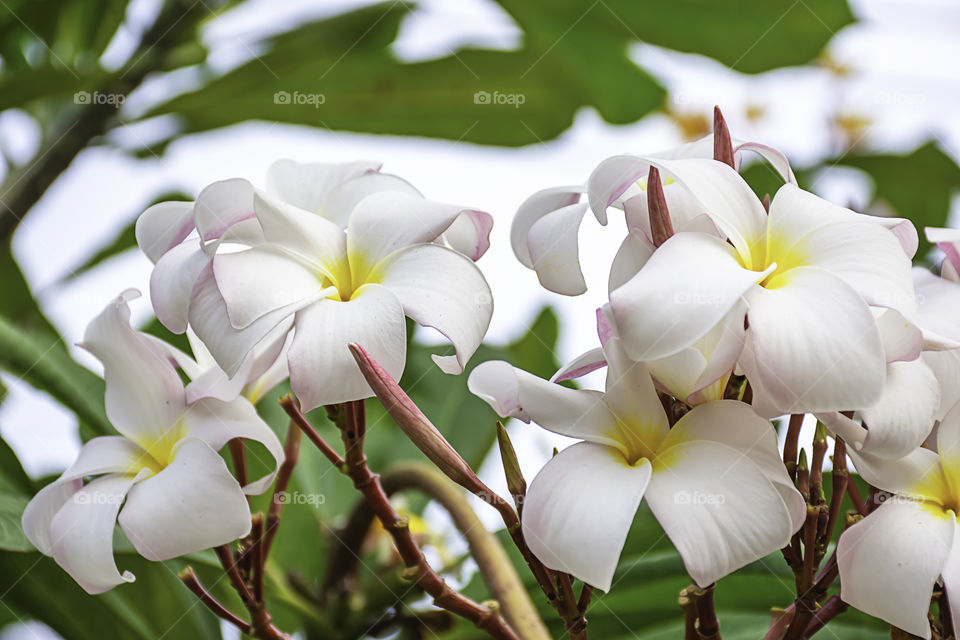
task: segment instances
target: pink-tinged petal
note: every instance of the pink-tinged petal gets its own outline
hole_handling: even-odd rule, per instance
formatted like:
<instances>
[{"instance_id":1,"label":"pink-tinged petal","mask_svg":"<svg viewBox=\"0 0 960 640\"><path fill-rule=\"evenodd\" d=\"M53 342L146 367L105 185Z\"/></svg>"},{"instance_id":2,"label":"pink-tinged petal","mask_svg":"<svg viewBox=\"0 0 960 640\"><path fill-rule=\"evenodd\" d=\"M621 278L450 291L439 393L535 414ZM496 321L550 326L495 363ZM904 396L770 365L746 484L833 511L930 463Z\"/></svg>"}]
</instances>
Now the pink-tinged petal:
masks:
<instances>
[{"instance_id":1,"label":"pink-tinged petal","mask_svg":"<svg viewBox=\"0 0 960 640\"><path fill-rule=\"evenodd\" d=\"M763 467L739 450L722 442L703 440L686 440L659 451L646 497L651 510L679 552L692 579L703 588L734 571L786 545L797 527L796 514L784 501L785 485L769 478ZM692 410L690 415L709 405ZM724 423L723 428L734 426Z\"/></svg>"},{"instance_id":2,"label":"pink-tinged petal","mask_svg":"<svg viewBox=\"0 0 960 640\"><path fill-rule=\"evenodd\" d=\"M935 513L933 508L905 499L896 499L888 501L867 517L844 532L838 541L837 554L841 583L841 598L850 605L915 635L929 639L931 635L928 614L932 590L949 557L955 536L956 523L952 513Z\"/></svg>"},{"instance_id":3,"label":"pink-tinged petal","mask_svg":"<svg viewBox=\"0 0 960 640\"><path fill-rule=\"evenodd\" d=\"M550 378L550 382L560 382L581 377L591 372L607 366L606 357L603 352L603 349L598 347L586 352L571 361L562 367Z\"/></svg>"},{"instance_id":4,"label":"pink-tinged petal","mask_svg":"<svg viewBox=\"0 0 960 640\"><path fill-rule=\"evenodd\" d=\"M789 161L785 155L776 148L754 142L737 142L734 151L736 161L739 167L740 158L743 151L751 151L758 154L771 165L784 180L789 183L796 184L797 180L790 166Z\"/></svg>"},{"instance_id":5,"label":"pink-tinged petal","mask_svg":"<svg viewBox=\"0 0 960 640\"><path fill-rule=\"evenodd\" d=\"M479 260L490 247L490 234L493 227L493 218L489 213L475 210L466 210L457 217L443 235L443 239L448 246L474 261Z\"/></svg>"},{"instance_id":6,"label":"pink-tinged petal","mask_svg":"<svg viewBox=\"0 0 960 640\"><path fill-rule=\"evenodd\" d=\"M630 527L651 477L651 465L645 458L630 466L617 449L582 441L569 447L548 461L531 483L525 498L522 519L524 537L534 555L550 569L566 572L587 583L605 591L609 590Z\"/></svg>"},{"instance_id":7,"label":"pink-tinged petal","mask_svg":"<svg viewBox=\"0 0 960 640\"><path fill-rule=\"evenodd\" d=\"M883 343L884 351L887 362L912 361L919 357L923 348L923 336L921 331L916 325L905 319L901 313L893 309L873 309Z\"/></svg>"},{"instance_id":8,"label":"pink-tinged petal","mask_svg":"<svg viewBox=\"0 0 960 640\"><path fill-rule=\"evenodd\" d=\"M608 279L608 292L612 292L627 282L639 272L653 254L656 247L641 231L630 231L623 241L612 262Z\"/></svg>"},{"instance_id":9,"label":"pink-tinged petal","mask_svg":"<svg viewBox=\"0 0 960 640\"><path fill-rule=\"evenodd\" d=\"M502 417L513 417L526 422L532 421L546 429L569 437L581 439L626 451L619 439L617 422L607 406L601 392L590 390L575 390L548 381L516 368L503 361L487 361L474 368L468 379L468 388L472 393L485 401Z\"/></svg>"},{"instance_id":10,"label":"pink-tinged petal","mask_svg":"<svg viewBox=\"0 0 960 640\"><path fill-rule=\"evenodd\" d=\"M58 565L71 575L86 592L92 594L102 593L121 583L134 581L134 575L128 571L118 572L113 553L113 535L118 511L127 493L136 481L133 475L107 475L86 485L66 501L51 521L51 553Z\"/></svg>"},{"instance_id":11,"label":"pink-tinged petal","mask_svg":"<svg viewBox=\"0 0 960 640\"><path fill-rule=\"evenodd\" d=\"M886 364L880 335L873 315L861 297L845 282L821 269L802 267L790 270L788 283L776 289L755 288L747 297L749 328L748 336L755 361L755 369L746 371L748 379L766 395L766 399L782 413L795 413L844 410L871 405L879 399L886 375ZM746 361L741 364L747 369L751 365Z\"/></svg>"},{"instance_id":12,"label":"pink-tinged petal","mask_svg":"<svg viewBox=\"0 0 960 640\"><path fill-rule=\"evenodd\" d=\"M234 178L213 183L202 190L198 196L193 210L197 229L200 233L203 241L208 242L219 238L236 223L254 218L253 187L246 179Z\"/></svg>"},{"instance_id":13,"label":"pink-tinged petal","mask_svg":"<svg viewBox=\"0 0 960 640\"><path fill-rule=\"evenodd\" d=\"M540 191L532 195L520 206L515 215L511 227L511 245L515 255L521 263L529 268L534 268L533 261L530 255L527 238L531 227L543 217L557 210L579 202L583 191L583 187L556 187Z\"/></svg>"},{"instance_id":14,"label":"pink-tinged petal","mask_svg":"<svg viewBox=\"0 0 960 640\"><path fill-rule=\"evenodd\" d=\"M456 350L456 356L432 356L446 373L461 374L466 363L480 345L489 325L493 310L492 294L486 281L477 266L461 253L438 245L422 244L405 248L395 252L378 266L379 282L396 296L403 308L403 313L421 325L435 328L451 342Z\"/></svg>"},{"instance_id":15,"label":"pink-tinged petal","mask_svg":"<svg viewBox=\"0 0 960 640\"><path fill-rule=\"evenodd\" d=\"M195 438L186 438L179 443L173 461L157 474L138 483L129 492L126 503L119 515L119 523L127 537L141 555L152 561L161 561L229 543L248 534L251 527L250 513L246 498L221 457L207 443Z\"/></svg>"},{"instance_id":16,"label":"pink-tinged petal","mask_svg":"<svg viewBox=\"0 0 960 640\"><path fill-rule=\"evenodd\" d=\"M32 544L45 555L52 555L52 543L50 537L50 527L53 517L67 501L73 495L81 488L83 477L115 473L126 474L133 473L142 465L141 461L144 451L128 439L120 436L104 436L91 439L81 449L76 460L58 479L41 489L31 500L25 508L22 518L22 525L24 532Z\"/></svg>"},{"instance_id":17,"label":"pink-tinged petal","mask_svg":"<svg viewBox=\"0 0 960 640\"><path fill-rule=\"evenodd\" d=\"M373 193L359 202L351 214L347 234L347 245L351 263L350 267L354 282L364 282L370 270L395 251L412 245L433 242L463 213L470 210L461 206L442 203L399 192L390 191Z\"/></svg>"},{"instance_id":18,"label":"pink-tinged petal","mask_svg":"<svg viewBox=\"0 0 960 640\"><path fill-rule=\"evenodd\" d=\"M806 266L815 266L827 270L853 287L870 305L896 309L909 319L913 317L916 305L910 270L910 260L904 253L895 234L875 222L877 218L857 213L833 204L787 183L776 193L770 206L768 243L779 243L773 260L789 254Z\"/></svg>"},{"instance_id":19,"label":"pink-tinged petal","mask_svg":"<svg viewBox=\"0 0 960 640\"><path fill-rule=\"evenodd\" d=\"M925 269L919 267L913 269L913 279L918 302L917 323L923 333L926 348L936 350L960 348L960 324L957 320L960 315L960 284L936 276Z\"/></svg>"},{"instance_id":20,"label":"pink-tinged petal","mask_svg":"<svg viewBox=\"0 0 960 640\"><path fill-rule=\"evenodd\" d=\"M732 248L716 237L695 233L678 233L661 245L644 266L631 280L611 293L611 307L619 333L631 358L645 361L669 356L691 345L724 319L745 293L755 286L767 273L750 271L741 267Z\"/></svg>"},{"instance_id":21,"label":"pink-tinged petal","mask_svg":"<svg viewBox=\"0 0 960 640\"><path fill-rule=\"evenodd\" d=\"M190 325L218 364L228 376L235 376L249 353L262 341L270 335L299 309L312 303L312 300L301 301L296 304L281 308L262 316L244 329L235 329L230 323L225 302L217 286L213 271L213 265L209 264L200 274L192 292L189 315Z\"/></svg>"},{"instance_id":22,"label":"pink-tinged petal","mask_svg":"<svg viewBox=\"0 0 960 640\"><path fill-rule=\"evenodd\" d=\"M343 228L347 227L351 213L360 201L372 194L385 191L399 192L410 196L422 198L422 194L409 182L395 175L377 172L369 172L351 178L339 184L329 191L316 212L336 223Z\"/></svg>"},{"instance_id":23,"label":"pink-tinged petal","mask_svg":"<svg viewBox=\"0 0 960 640\"><path fill-rule=\"evenodd\" d=\"M960 349L923 353L922 358L933 371L940 385L941 395L941 401L935 417L938 420L942 420L946 413L960 402Z\"/></svg>"},{"instance_id":24,"label":"pink-tinged petal","mask_svg":"<svg viewBox=\"0 0 960 640\"><path fill-rule=\"evenodd\" d=\"M587 203L578 203L552 211L538 220L530 227L527 237L528 250L532 265L542 286L551 291L565 295L580 295L586 291L586 285L579 263L578 231L587 208Z\"/></svg>"},{"instance_id":25,"label":"pink-tinged petal","mask_svg":"<svg viewBox=\"0 0 960 640\"><path fill-rule=\"evenodd\" d=\"M647 175L650 167L649 159L628 155L621 155L606 159L599 164L591 174L587 182L587 192L589 205L598 221L602 224L607 224L607 208L619 198L643 176Z\"/></svg>"},{"instance_id":26,"label":"pink-tinged petal","mask_svg":"<svg viewBox=\"0 0 960 640\"><path fill-rule=\"evenodd\" d=\"M189 407L182 418L188 436L199 438L217 452L223 448L230 439L241 438L258 442L266 448L273 460L259 460L272 471L257 480L249 482L242 490L249 495L258 495L269 487L285 457L283 447L276 435L257 413L252 404L244 398L237 398L227 402L205 397Z\"/></svg>"},{"instance_id":27,"label":"pink-tinged petal","mask_svg":"<svg viewBox=\"0 0 960 640\"><path fill-rule=\"evenodd\" d=\"M194 229L193 202L168 201L156 204L148 208L138 219L135 226L135 234L139 247L154 264L168 251L182 242Z\"/></svg>"},{"instance_id":28,"label":"pink-tinged petal","mask_svg":"<svg viewBox=\"0 0 960 640\"><path fill-rule=\"evenodd\" d=\"M926 227L925 230L925 235L928 241L935 244L945 254L946 260L943 269L952 268L953 274L960 272L960 230L955 229ZM956 281L955 277L950 279Z\"/></svg>"},{"instance_id":29,"label":"pink-tinged petal","mask_svg":"<svg viewBox=\"0 0 960 640\"><path fill-rule=\"evenodd\" d=\"M164 326L174 333L181 334L187 329L190 296L197 278L210 259L200 246L190 242L186 242L175 247L166 253L157 261L150 278L150 293L151 303L158 319Z\"/></svg>"},{"instance_id":30,"label":"pink-tinged petal","mask_svg":"<svg viewBox=\"0 0 960 640\"><path fill-rule=\"evenodd\" d=\"M231 253L217 254L212 262L216 282L225 302L231 325L236 329L244 329L261 317L284 307L311 302L329 294L332 289L324 284L322 276L307 266L270 246Z\"/></svg>"},{"instance_id":31,"label":"pink-tinged petal","mask_svg":"<svg viewBox=\"0 0 960 640\"><path fill-rule=\"evenodd\" d=\"M139 292L129 289L112 302L89 324L84 335L83 346L103 363L106 386L106 408L107 416L120 433L139 443L148 442L175 423L185 405L184 387L174 367L163 352L142 334L129 327L130 311L127 302L139 296Z\"/></svg>"},{"instance_id":32,"label":"pink-tinged petal","mask_svg":"<svg viewBox=\"0 0 960 640\"><path fill-rule=\"evenodd\" d=\"M285 158L273 163L268 170L266 182L267 191L282 200L302 209L325 217L345 227L351 208L344 209L324 207L325 202L332 192L347 182L366 175L377 175L382 163L366 161L358 161L343 163L300 163Z\"/></svg>"},{"instance_id":33,"label":"pink-tinged petal","mask_svg":"<svg viewBox=\"0 0 960 640\"><path fill-rule=\"evenodd\" d=\"M403 308L396 295L382 285L368 284L357 290L349 301L343 302L324 299L296 313L294 338L288 354L291 385L305 412L319 406L363 399L374 395L357 366L348 346L351 342L359 344L395 379L399 379L404 369L406 354L406 331Z\"/></svg>"}]
</instances>

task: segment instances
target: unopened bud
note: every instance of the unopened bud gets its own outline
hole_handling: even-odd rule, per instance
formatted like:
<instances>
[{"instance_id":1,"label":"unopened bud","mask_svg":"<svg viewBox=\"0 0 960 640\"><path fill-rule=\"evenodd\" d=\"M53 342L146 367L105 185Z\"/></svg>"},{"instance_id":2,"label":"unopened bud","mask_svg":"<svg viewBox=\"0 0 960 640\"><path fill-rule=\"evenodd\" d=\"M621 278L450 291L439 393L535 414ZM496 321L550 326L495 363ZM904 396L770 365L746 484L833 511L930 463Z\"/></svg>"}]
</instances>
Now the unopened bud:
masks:
<instances>
[{"instance_id":1,"label":"unopened bud","mask_svg":"<svg viewBox=\"0 0 960 640\"><path fill-rule=\"evenodd\" d=\"M734 153L730 133L724 118L718 106L714 107L714 126L713 130L714 140L714 159L727 164L735 169Z\"/></svg>"},{"instance_id":2,"label":"unopened bud","mask_svg":"<svg viewBox=\"0 0 960 640\"><path fill-rule=\"evenodd\" d=\"M660 178L659 170L655 167L651 166L648 173L647 188L647 201L652 240L655 246L659 247L674 234L672 224Z\"/></svg>"},{"instance_id":3,"label":"unopened bud","mask_svg":"<svg viewBox=\"0 0 960 640\"><path fill-rule=\"evenodd\" d=\"M527 484L522 474L516 453L505 427L498 420L497 427L497 438L507 483L508 489L518 506L526 494Z\"/></svg>"}]
</instances>

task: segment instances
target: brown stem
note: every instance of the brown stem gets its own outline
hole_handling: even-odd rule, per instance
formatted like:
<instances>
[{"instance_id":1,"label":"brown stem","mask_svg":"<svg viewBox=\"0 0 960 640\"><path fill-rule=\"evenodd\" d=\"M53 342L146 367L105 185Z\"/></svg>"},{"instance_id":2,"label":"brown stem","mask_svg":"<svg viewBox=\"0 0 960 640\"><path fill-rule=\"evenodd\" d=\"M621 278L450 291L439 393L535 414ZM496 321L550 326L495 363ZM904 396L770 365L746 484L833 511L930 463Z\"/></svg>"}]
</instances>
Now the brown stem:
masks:
<instances>
[{"instance_id":1,"label":"brown stem","mask_svg":"<svg viewBox=\"0 0 960 640\"><path fill-rule=\"evenodd\" d=\"M235 615L230 611L203 587L192 567L188 566L179 574L180 580L195 594L202 603L216 615L237 627L243 633L250 633L251 628L249 623Z\"/></svg>"},{"instance_id":2,"label":"brown stem","mask_svg":"<svg viewBox=\"0 0 960 640\"><path fill-rule=\"evenodd\" d=\"M849 480L849 474L846 462L846 446L842 438L836 436L833 458L832 491L825 534L826 544L831 539L840 511Z\"/></svg>"},{"instance_id":3,"label":"brown stem","mask_svg":"<svg viewBox=\"0 0 960 640\"><path fill-rule=\"evenodd\" d=\"M696 613L696 627L697 637L701 640L720 640L720 627L715 608L713 595L716 586L712 584L705 588L700 588L694 585L688 588L688 592L692 596Z\"/></svg>"},{"instance_id":4,"label":"brown stem","mask_svg":"<svg viewBox=\"0 0 960 640\"><path fill-rule=\"evenodd\" d=\"M585 614L591 600L594 589L593 585L585 584L582 587L580 596L578 600L577 606L581 614Z\"/></svg>"},{"instance_id":5,"label":"brown stem","mask_svg":"<svg viewBox=\"0 0 960 640\"><path fill-rule=\"evenodd\" d=\"M272 622L271 618L262 602L258 601L241 575L233 553L228 545L221 545L214 549L231 584L240 597L251 616L251 621L249 634L261 640L289 640L289 636L278 629Z\"/></svg>"},{"instance_id":6,"label":"brown stem","mask_svg":"<svg viewBox=\"0 0 960 640\"><path fill-rule=\"evenodd\" d=\"M557 609L564 621L570 640L583 640L587 637L586 620L578 606L578 601L574 594L571 576L565 573L557 573L556 580L560 596Z\"/></svg>"},{"instance_id":7,"label":"brown stem","mask_svg":"<svg viewBox=\"0 0 960 640\"><path fill-rule=\"evenodd\" d=\"M251 574L253 586L253 595L255 602L262 605L264 601L264 585L263 581L265 560L263 539L264 533L264 519L263 514L259 512L252 517L252 528L250 536L251 542L250 548L248 552L252 569Z\"/></svg>"},{"instance_id":8,"label":"brown stem","mask_svg":"<svg viewBox=\"0 0 960 640\"><path fill-rule=\"evenodd\" d=\"M865 516L868 514L868 510L854 482L850 480L847 484L847 492L855 508L860 515Z\"/></svg>"},{"instance_id":9,"label":"brown stem","mask_svg":"<svg viewBox=\"0 0 960 640\"><path fill-rule=\"evenodd\" d=\"M241 438L235 438L227 442L233 463L235 476L241 487L246 486L248 482L248 478L246 461L246 452L245 441Z\"/></svg>"},{"instance_id":10,"label":"brown stem","mask_svg":"<svg viewBox=\"0 0 960 640\"><path fill-rule=\"evenodd\" d=\"M805 414L792 414L789 419L787 433L785 438L783 458L785 466L792 480L796 480L797 459L798 451L798 443L803 420Z\"/></svg>"},{"instance_id":11,"label":"brown stem","mask_svg":"<svg viewBox=\"0 0 960 640\"><path fill-rule=\"evenodd\" d=\"M286 437L284 448L285 458L277 473L277 478L267 516L263 546L263 559L264 565L269 554L273 541L278 529L283 508L285 494L299 457L299 452L303 433L294 420L291 420Z\"/></svg>"},{"instance_id":12,"label":"brown stem","mask_svg":"<svg viewBox=\"0 0 960 640\"><path fill-rule=\"evenodd\" d=\"M297 402L291 396L287 395L279 399L280 404L297 426L335 467L342 470L345 464L345 460L322 438L301 412Z\"/></svg>"},{"instance_id":13,"label":"brown stem","mask_svg":"<svg viewBox=\"0 0 960 640\"><path fill-rule=\"evenodd\" d=\"M345 403L342 421L339 425L346 453L346 462L343 466L352 480L355 487L362 494L385 529L392 538L397 551L407 568L404 572L404 577L418 583L433 599L435 605L470 621L478 628L499 640L521 640L500 615L496 607L485 606L474 601L454 590L430 566L409 529L408 519L400 517L390 503L388 495L383 487L379 476L370 470L363 449L365 427L363 401Z\"/></svg>"},{"instance_id":14,"label":"brown stem","mask_svg":"<svg viewBox=\"0 0 960 640\"><path fill-rule=\"evenodd\" d=\"M691 586L681 590L679 595L678 602L679 606L683 609L685 622L684 633L684 640L698 640L697 625L697 614L696 607L690 592Z\"/></svg>"},{"instance_id":15,"label":"brown stem","mask_svg":"<svg viewBox=\"0 0 960 640\"><path fill-rule=\"evenodd\" d=\"M826 625L827 623L841 613L847 610L848 605L840 599L840 595L834 595L825 602L824 604L815 614L808 625L804 633L804 638L810 638Z\"/></svg>"}]
</instances>

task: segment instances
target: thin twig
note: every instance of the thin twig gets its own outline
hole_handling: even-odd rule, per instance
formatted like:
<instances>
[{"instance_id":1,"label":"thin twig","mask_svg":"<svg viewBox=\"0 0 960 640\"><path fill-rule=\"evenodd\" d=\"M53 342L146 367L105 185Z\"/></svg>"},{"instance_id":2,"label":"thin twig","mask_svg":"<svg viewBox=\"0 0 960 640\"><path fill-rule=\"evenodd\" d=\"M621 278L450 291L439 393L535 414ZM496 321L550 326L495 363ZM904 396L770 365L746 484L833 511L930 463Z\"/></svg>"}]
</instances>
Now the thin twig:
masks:
<instances>
[{"instance_id":1,"label":"thin twig","mask_svg":"<svg viewBox=\"0 0 960 640\"><path fill-rule=\"evenodd\" d=\"M279 402L282 407L299 428L336 468L341 469L344 467L345 461L319 434L315 429L307 420L300 410L297 402L290 395L280 398Z\"/></svg>"},{"instance_id":2,"label":"thin twig","mask_svg":"<svg viewBox=\"0 0 960 640\"><path fill-rule=\"evenodd\" d=\"M265 563L271 549L273 541L278 529L285 499L286 490L288 486L299 457L299 452L303 433L295 421L291 420L286 437L284 448L285 458L277 473L277 479L268 512L263 545L263 558Z\"/></svg>"},{"instance_id":3,"label":"thin twig","mask_svg":"<svg viewBox=\"0 0 960 640\"><path fill-rule=\"evenodd\" d=\"M230 611L211 594L204 588L192 567L189 566L179 573L180 580L195 594L202 603L216 615L237 627L243 633L250 633L251 628L249 623L235 615Z\"/></svg>"}]
</instances>

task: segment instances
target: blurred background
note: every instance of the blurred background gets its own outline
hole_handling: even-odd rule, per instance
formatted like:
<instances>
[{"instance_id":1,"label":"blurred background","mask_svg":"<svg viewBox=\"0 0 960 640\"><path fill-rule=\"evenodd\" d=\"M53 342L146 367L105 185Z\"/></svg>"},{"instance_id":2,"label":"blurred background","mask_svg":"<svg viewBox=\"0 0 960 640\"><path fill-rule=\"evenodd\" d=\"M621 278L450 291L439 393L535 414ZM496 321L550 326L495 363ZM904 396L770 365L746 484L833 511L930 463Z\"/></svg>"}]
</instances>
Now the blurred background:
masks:
<instances>
[{"instance_id":1,"label":"blurred background","mask_svg":"<svg viewBox=\"0 0 960 640\"><path fill-rule=\"evenodd\" d=\"M149 262L135 247L132 224L141 211L160 199L192 199L209 182L240 176L262 186L267 167L278 158L328 162L378 160L432 198L490 211L496 220L491 249L479 263L494 291L495 311L488 340L495 345L520 341L549 304L560 318L555 355L562 362L595 345L594 309L604 301L607 268L622 236L622 220L613 216L607 229L586 218L579 241L590 292L573 300L550 294L513 257L508 238L512 215L524 198L544 187L583 183L598 163L610 155L658 151L709 133L714 104L722 108L734 137L776 146L788 155L804 186L840 204L877 214L910 217L921 227L956 223L960 205L960 4L947 0L681 0L670 2L611 0L425 0L418 2L220 0L0 0L0 315L6 327L34 340L42 355L54 350L97 372L98 363L74 346L90 318L123 289L136 286L146 295L133 306L137 323L149 322ZM8 344L1 367L0 433L32 479L63 471L82 443L77 413L38 389L35 367ZM532 427L510 426L530 478L561 442ZM756 163L744 171L759 193L774 191L779 184L767 167ZM1 639L57 636L33 623L0 631ZM484 476L502 488L496 457L484 466ZM436 337L420 330L416 338L430 345ZM923 242L920 260L936 260Z\"/></svg>"}]
</instances>

